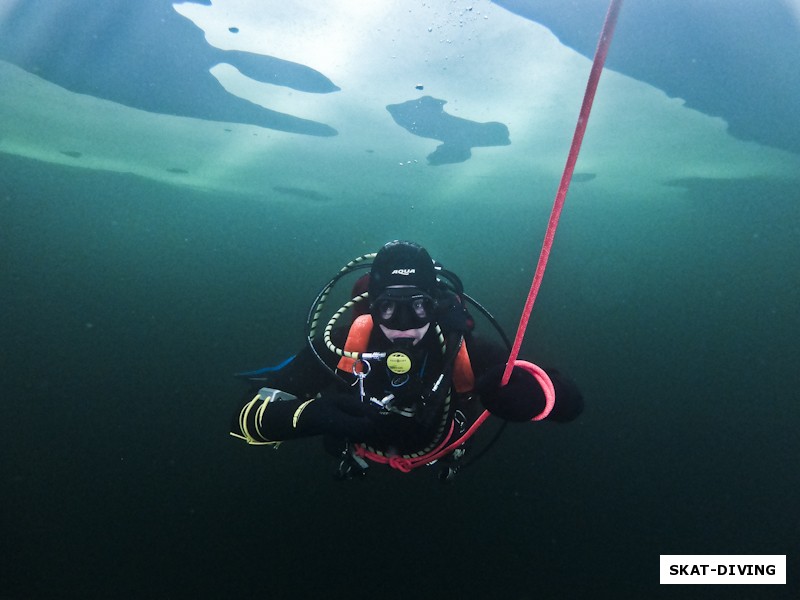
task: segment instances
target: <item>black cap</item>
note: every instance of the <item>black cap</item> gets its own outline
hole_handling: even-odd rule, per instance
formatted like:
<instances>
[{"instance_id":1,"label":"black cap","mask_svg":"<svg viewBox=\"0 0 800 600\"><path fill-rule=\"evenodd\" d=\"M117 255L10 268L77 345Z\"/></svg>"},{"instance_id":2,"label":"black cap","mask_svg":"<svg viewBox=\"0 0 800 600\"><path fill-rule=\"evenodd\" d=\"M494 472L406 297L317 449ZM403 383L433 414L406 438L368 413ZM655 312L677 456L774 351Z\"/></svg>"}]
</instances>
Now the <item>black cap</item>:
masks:
<instances>
[{"instance_id":1,"label":"black cap","mask_svg":"<svg viewBox=\"0 0 800 600\"><path fill-rule=\"evenodd\" d=\"M436 289L436 272L432 258L424 248L413 242L396 240L386 244L378 252L372 264L368 289L370 298L375 299L387 288L391 286L412 286L434 297Z\"/></svg>"}]
</instances>

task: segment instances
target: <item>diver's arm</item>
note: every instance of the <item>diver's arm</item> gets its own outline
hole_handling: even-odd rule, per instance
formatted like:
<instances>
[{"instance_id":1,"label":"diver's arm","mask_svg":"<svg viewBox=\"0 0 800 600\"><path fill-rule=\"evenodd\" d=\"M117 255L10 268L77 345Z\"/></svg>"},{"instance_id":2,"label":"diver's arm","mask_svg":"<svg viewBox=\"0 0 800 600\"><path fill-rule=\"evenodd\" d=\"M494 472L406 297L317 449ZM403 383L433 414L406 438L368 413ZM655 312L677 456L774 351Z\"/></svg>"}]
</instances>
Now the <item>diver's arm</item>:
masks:
<instances>
[{"instance_id":1,"label":"diver's arm","mask_svg":"<svg viewBox=\"0 0 800 600\"><path fill-rule=\"evenodd\" d=\"M267 387L282 390L299 397L313 397L321 390L330 384L332 377L329 371L324 368L315 354L309 346L305 345L294 357L278 370L267 372L259 376L250 378L253 393L262 387ZM327 359L329 353L326 348L323 353L321 341L315 341L315 350Z\"/></svg>"},{"instance_id":2,"label":"diver's arm","mask_svg":"<svg viewBox=\"0 0 800 600\"><path fill-rule=\"evenodd\" d=\"M252 444L275 444L282 441L325 434L357 442L372 440L377 432L375 413L356 396L334 392L312 398L298 398L291 394L271 388L262 388L252 398L248 400L235 416L231 425L231 434Z\"/></svg>"}]
</instances>

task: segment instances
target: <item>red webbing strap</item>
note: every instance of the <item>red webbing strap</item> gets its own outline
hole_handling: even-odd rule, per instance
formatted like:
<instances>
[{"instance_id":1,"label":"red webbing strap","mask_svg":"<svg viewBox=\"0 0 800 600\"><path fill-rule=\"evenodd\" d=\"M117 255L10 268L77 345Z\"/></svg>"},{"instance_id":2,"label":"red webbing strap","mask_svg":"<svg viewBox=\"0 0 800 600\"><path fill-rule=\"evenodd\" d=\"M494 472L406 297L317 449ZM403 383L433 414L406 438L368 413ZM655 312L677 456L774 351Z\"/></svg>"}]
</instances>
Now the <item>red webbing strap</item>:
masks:
<instances>
[{"instance_id":1,"label":"red webbing strap","mask_svg":"<svg viewBox=\"0 0 800 600\"><path fill-rule=\"evenodd\" d=\"M620 9L623 0L611 0L594 58L582 105L566 164L555 199L532 284L523 310L510 356L501 381L501 385L507 384L517 358L533 306L541 284L562 209L572 177L586 128L598 83L607 55Z\"/></svg>"}]
</instances>

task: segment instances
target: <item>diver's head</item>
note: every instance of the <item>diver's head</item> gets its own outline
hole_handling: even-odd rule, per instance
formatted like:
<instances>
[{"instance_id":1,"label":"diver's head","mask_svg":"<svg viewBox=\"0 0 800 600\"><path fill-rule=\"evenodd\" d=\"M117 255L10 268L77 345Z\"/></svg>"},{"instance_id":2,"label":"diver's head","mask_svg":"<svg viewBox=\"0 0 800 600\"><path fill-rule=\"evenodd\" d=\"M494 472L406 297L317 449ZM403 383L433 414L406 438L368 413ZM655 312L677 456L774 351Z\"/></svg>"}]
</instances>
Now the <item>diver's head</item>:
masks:
<instances>
[{"instance_id":1,"label":"diver's head","mask_svg":"<svg viewBox=\"0 0 800 600\"><path fill-rule=\"evenodd\" d=\"M412 339L416 344L427 332L434 317L436 288L436 270L432 259L426 250L413 242L401 241L394 241L385 245L377 254L372 264L369 283L370 311L374 321L378 324L386 337L393 341Z\"/></svg>"}]
</instances>

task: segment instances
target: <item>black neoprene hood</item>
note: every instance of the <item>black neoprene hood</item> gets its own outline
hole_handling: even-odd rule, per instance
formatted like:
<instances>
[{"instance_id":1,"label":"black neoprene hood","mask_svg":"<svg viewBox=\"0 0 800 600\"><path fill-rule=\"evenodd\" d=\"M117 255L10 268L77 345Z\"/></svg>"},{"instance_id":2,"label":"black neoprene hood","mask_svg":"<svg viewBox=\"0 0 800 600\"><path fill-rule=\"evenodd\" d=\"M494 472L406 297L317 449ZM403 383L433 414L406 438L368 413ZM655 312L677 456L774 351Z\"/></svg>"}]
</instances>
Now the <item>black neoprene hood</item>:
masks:
<instances>
[{"instance_id":1,"label":"black neoprene hood","mask_svg":"<svg viewBox=\"0 0 800 600\"><path fill-rule=\"evenodd\" d=\"M434 297L436 288L436 272L433 261L427 251L416 243L405 241L396 240L385 244L377 254L372 265L368 290L371 299L375 299L387 288L391 286L412 286Z\"/></svg>"}]
</instances>

